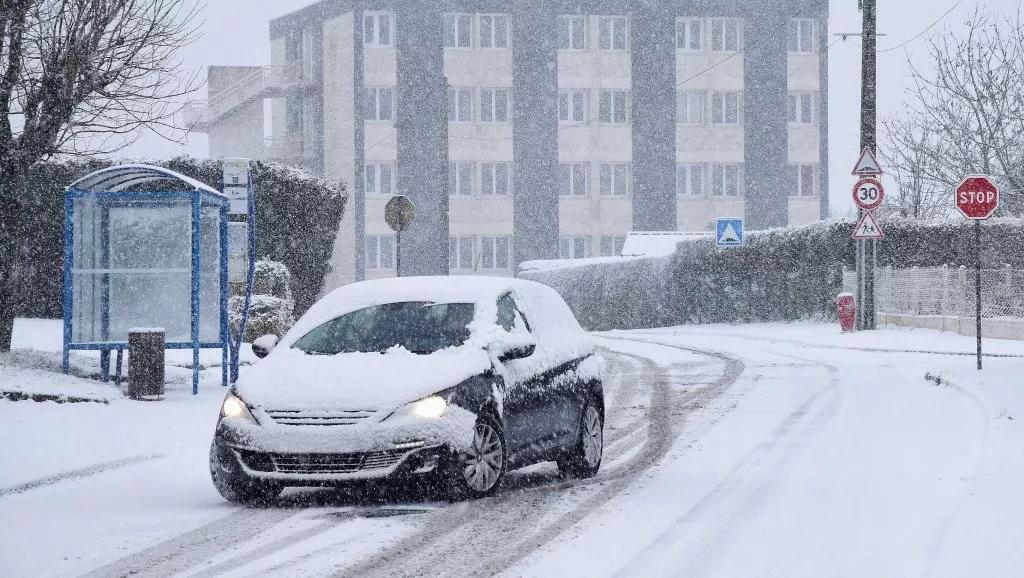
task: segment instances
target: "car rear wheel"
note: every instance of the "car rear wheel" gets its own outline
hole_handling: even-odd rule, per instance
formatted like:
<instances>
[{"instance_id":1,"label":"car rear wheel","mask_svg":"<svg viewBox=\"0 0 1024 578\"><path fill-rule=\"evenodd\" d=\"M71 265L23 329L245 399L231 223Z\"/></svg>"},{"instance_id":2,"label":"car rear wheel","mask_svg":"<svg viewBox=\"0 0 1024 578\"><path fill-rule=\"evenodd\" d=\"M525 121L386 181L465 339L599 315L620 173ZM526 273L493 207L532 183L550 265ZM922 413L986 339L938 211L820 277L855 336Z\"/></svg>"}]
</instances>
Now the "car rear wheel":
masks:
<instances>
[{"instance_id":1,"label":"car rear wheel","mask_svg":"<svg viewBox=\"0 0 1024 578\"><path fill-rule=\"evenodd\" d=\"M594 399L589 398L583 408L579 430L579 437L576 443L567 453L557 460L559 471L566 476L576 478L587 478L595 476L600 467L603 454L603 417Z\"/></svg>"},{"instance_id":2,"label":"car rear wheel","mask_svg":"<svg viewBox=\"0 0 1024 578\"><path fill-rule=\"evenodd\" d=\"M210 454L210 468L213 484L223 498L233 503L255 505L268 505L276 499L284 488L279 484L252 478L245 473L230 450L222 447L215 442L211 445Z\"/></svg>"},{"instance_id":3,"label":"car rear wheel","mask_svg":"<svg viewBox=\"0 0 1024 578\"><path fill-rule=\"evenodd\" d=\"M448 473L451 485L451 497L456 499L467 498L479 498L494 494L500 487L506 472L506 446L502 428L498 421L488 416L480 418L475 425L473 441L469 449L460 455L454 462L454 467L450 468Z\"/></svg>"}]
</instances>

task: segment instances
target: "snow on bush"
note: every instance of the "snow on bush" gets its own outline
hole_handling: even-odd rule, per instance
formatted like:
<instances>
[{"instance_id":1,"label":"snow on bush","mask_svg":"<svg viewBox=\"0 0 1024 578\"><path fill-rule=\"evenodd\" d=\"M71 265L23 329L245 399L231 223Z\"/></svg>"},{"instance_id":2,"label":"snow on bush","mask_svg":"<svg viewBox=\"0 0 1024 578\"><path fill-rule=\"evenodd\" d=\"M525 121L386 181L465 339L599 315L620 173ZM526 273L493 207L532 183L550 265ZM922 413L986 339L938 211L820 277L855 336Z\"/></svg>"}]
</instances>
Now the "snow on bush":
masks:
<instances>
[{"instance_id":1,"label":"snow on bush","mask_svg":"<svg viewBox=\"0 0 1024 578\"><path fill-rule=\"evenodd\" d=\"M246 326L245 341L249 342L261 336L271 334L281 337L295 324L294 309L294 302L290 285L291 275L284 263L263 259L255 263L253 281L253 293L250 304L249 315ZM244 305L244 293L233 295L229 300L229 321L233 334L237 335L242 319L242 312Z\"/></svg>"},{"instance_id":2,"label":"snow on bush","mask_svg":"<svg viewBox=\"0 0 1024 578\"><path fill-rule=\"evenodd\" d=\"M519 276L551 285L564 297L583 326L592 330L625 329L700 323L776 321L811 319L835 319L836 297L842 290L842 266L854 267L855 245L850 236L853 223L830 221L805 226L749 232L745 248L716 249L712 239L697 239L680 242L674 255L667 257L595 262L563 267L532 263L529 270L521 270ZM878 245L878 265L899 267L973 264L973 225L962 221L927 223L909 220L889 220L881 224L888 237ZM1024 219L993 219L985 223L983 261L987 266L1008 265L1024 267Z\"/></svg>"}]
</instances>

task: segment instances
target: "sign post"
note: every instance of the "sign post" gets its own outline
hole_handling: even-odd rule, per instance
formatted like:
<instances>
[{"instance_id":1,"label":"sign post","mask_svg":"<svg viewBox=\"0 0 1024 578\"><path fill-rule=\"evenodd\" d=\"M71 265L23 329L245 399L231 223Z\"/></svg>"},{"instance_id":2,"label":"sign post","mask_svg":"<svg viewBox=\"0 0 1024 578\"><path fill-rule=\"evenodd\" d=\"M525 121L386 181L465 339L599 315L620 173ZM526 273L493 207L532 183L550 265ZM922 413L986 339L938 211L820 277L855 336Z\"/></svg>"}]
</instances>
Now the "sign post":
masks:
<instances>
[{"instance_id":1,"label":"sign post","mask_svg":"<svg viewBox=\"0 0 1024 578\"><path fill-rule=\"evenodd\" d=\"M391 198L386 205L385 210L385 220L389 227L396 232L396 276L401 277L401 233L408 228L414 217L415 212L413 204L409 198L403 195L398 195Z\"/></svg>"},{"instance_id":2,"label":"sign post","mask_svg":"<svg viewBox=\"0 0 1024 578\"><path fill-rule=\"evenodd\" d=\"M229 212L234 222L229 224L228 230L242 228L236 225L244 219L247 230L246 245L245 292L239 334L236 340L229 345L231 355L230 364L230 382L234 384L238 377L241 344L244 338L251 303L256 247L256 231L255 208L250 179L250 160L243 158L224 158L223 163L223 192L229 199ZM233 249L237 254L241 253L237 247Z\"/></svg>"},{"instance_id":3,"label":"sign post","mask_svg":"<svg viewBox=\"0 0 1024 578\"><path fill-rule=\"evenodd\" d=\"M859 219L852 236L857 242L857 294L857 321L856 325L858 330L870 330L876 328L875 293L874 284L877 253L876 241L885 237L875 217L874 211L884 202L884 189L878 178L883 171L871 147L864 147L852 172L854 176L861 177L855 185L853 191L853 198L859 209Z\"/></svg>"},{"instance_id":4,"label":"sign post","mask_svg":"<svg viewBox=\"0 0 1024 578\"><path fill-rule=\"evenodd\" d=\"M954 192L954 202L957 209L968 219L974 221L975 243L974 241L976 275L975 280L977 364L977 370L982 370L982 316L981 273L981 221L988 219L999 206L999 189L988 176L972 175L965 178L956 188Z\"/></svg>"}]
</instances>

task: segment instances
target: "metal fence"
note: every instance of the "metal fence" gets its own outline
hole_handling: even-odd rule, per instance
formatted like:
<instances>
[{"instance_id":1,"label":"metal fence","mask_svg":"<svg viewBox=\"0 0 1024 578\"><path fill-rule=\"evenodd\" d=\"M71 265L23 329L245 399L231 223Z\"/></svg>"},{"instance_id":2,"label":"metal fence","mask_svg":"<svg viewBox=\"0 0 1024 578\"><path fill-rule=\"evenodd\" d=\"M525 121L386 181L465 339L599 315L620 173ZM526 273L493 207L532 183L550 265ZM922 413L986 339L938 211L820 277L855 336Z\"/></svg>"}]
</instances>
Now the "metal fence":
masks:
<instances>
[{"instance_id":1,"label":"metal fence","mask_svg":"<svg viewBox=\"0 0 1024 578\"><path fill-rule=\"evenodd\" d=\"M932 317L973 320L975 316L975 271L972 267L945 267L896 269L891 267L878 268L876 278L876 300L878 313L882 316ZM1024 270L1007 267L982 270L982 317L1012 330L1011 335L1024 330ZM844 290L854 293L856 286L856 270L843 269Z\"/></svg>"}]
</instances>

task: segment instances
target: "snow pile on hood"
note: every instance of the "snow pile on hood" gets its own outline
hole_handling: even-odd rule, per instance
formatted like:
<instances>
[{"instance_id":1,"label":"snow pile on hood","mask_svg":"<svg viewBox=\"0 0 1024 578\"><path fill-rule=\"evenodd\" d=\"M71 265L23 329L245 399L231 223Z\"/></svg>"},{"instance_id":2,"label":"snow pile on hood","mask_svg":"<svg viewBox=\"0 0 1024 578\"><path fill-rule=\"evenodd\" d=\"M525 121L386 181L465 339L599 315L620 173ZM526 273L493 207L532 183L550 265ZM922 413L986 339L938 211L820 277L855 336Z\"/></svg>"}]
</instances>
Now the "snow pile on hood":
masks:
<instances>
[{"instance_id":1,"label":"snow pile on hood","mask_svg":"<svg viewBox=\"0 0 1024 578\"><path fill-rule=\"evenodd\" d=\"M270 409L298 409L314 407L328 409L363 410L389 410L456 385L462 381L495 367L506 376L527 377L594 353L594 343L581 328L560 296L552 288L530 281L506 278L453 277L417 277L382 279L351 284L332 291L301 317L268 357L245 371L239 381L238 392L249 402ZM384 353L346 353L329 356L308 355L291 347L297 340L318 326L339 316L376 305L410 301L474 304L474 319L469 325L470 336L464 345L424 355L397 348ZM497 324L497 300L511 291L529 322L537 346L533 356L510 362L503 368L489 348L513 338Z\"/></svg>"}]
</instances>

